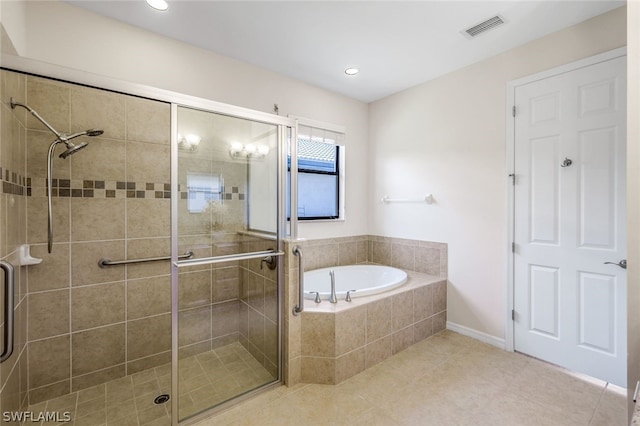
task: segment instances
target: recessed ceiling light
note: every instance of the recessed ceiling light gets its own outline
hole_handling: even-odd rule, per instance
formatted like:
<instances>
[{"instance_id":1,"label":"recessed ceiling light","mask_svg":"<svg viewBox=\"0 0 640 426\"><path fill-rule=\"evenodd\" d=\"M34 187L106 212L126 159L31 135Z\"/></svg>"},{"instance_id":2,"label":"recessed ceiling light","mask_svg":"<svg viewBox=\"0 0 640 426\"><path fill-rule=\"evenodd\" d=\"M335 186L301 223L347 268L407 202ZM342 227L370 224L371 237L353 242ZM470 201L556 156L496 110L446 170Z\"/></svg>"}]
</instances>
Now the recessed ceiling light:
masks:
<instances>
[{"instance_id":1,"label":"recessed ceiling light","mask_svg":"<svg viewBox=\"0 0 640 426\"><path fill-rule=\"evenodd\" d=\"M164 11L168 9L168 3L164 0L146 0L146 3L151 7L157 10Z\"/></svg>"},{"instance_id":2,"label":"recessed ceiling light","mask_svg":"<svg viewBox=\"0 0 640 426\"><path fill-rule=\"evenodd\" d=\"M350 68L346 68L344 72L348 75L351 76L355 75L359 73L359 69L356 67L348 67Z\"/></svg>"}]
</instances>

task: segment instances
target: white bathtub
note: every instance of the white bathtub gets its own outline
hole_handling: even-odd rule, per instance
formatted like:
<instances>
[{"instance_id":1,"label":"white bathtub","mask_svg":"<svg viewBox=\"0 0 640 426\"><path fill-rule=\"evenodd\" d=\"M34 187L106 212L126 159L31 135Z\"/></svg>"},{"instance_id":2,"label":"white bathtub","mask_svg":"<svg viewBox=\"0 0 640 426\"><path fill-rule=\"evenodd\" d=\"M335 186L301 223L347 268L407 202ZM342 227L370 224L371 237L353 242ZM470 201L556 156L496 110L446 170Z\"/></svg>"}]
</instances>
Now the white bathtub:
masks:
<instances>
[{"instance_id":1,"label":"white bathtub","mask_svg":"<svg viewBox=\"0 0 640 426\"><path fill-rule=\"evenodd\" d=\"M397 268L380 265L348 265L311 270L304 273L304 290L306 299L314 299L316 295L309 292L319 292L322 300L328 300L330 295L331 283L329 272L333 270L335 275L336 293L339 301L345 299L347 291L356 290L350 293L352 298L366 296L385 292L403 285L407 279L407 273Z\"/></svg>"}]
</instances>

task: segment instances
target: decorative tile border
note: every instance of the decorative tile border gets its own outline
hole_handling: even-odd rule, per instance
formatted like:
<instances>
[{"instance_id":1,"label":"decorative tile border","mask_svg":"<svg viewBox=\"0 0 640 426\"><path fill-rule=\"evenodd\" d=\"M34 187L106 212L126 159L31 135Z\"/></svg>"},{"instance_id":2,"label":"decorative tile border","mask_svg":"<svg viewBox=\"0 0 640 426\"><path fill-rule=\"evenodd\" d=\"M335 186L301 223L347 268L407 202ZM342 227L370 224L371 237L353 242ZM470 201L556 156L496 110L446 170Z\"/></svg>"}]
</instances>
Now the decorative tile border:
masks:
<instances>
[{"instance_id":1,"label":"decorative tile border","mask_svg":"<svg viewBox=\"0 0 640 426\"><path fill-rule=\"evenodd\" d=\"M222 199L226 201L227 200L245 200L245 194L239 192L239 187L233 186L231 188L231 192L225 192L225 187L222 187ZM180 199L188 199L188 192L184 191L180 191Z\"/></svg>"},{"instance_id":2,"label":"decorative tile border","mask_svg":"<svg viewBox=\"0 0 640 426\"><path fill-rule=\"evenodd\" d=\"M133 182L123 181L87 180L59 179L52 179L52 193L53 197L66 198L66 197L77 198L111 198L168 199L171 197L171 185L166 183ZM27 196L43 197L47 195L47 179L38 179L38 185L32 185L32 180L28 179Z\"/></svg>"},{"instance_id":3,"label":"decorative tile border","mask_svg":"<svg viewBox=\"0 0 640 426\"><path fill-rule=\"evenodd\" d=\"M171 199L171 184L165 183L118 181L57 179L52 179L52 196L60 198L125 198L148 199ZM2 192L10 194L38 197L47 197L47 180L43 178L35 179L27 178L5 169L0 168L0 174L2 178ZM230 187L231 192L225 192L223 187L222 197L224 201L236 200L245 201L245 194L239 192L239 187ZM180 191L181 187L179 185L180 199L188 199L188 191Z\"/></svg>"},{"instance_id":4,"label":"decorative tile border","mask_svg":"<svg viewBox=\"0 0 640 426\"><path fill-rule=\"evenodd\" d=\"M22 195L28 194L28 185L29 179L15 172L0 167L0 180L2 183L0 190L3 193L24 196Z\"/></svg>"}]
</instances>

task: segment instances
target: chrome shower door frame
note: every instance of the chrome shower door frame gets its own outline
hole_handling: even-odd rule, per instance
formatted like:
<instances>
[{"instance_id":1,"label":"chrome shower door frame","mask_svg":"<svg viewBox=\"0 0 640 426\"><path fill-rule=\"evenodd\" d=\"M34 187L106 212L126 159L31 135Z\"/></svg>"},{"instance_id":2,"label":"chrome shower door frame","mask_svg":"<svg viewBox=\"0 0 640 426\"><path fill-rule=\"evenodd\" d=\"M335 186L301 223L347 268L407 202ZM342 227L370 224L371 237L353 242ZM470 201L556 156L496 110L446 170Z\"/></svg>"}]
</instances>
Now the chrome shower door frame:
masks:
<instances>
[{"instance_id":1,"label":"chrome shower door frame","mask_svg":"<svg viewBox=\"0 0 640 426\"><path fill-rule=\"evenodd\" d=\"M284 260L283 256L284 242L287 232L286 210L287 143L287 134L292 141L296 136L296 120L243 108L195 98L191 98L171 103L171 273L171 334L172 338L171 353L171 376L172 380L171 399L171 424L175 426L182 424L190 424L207 416L217 409L221 409L237 401L237 398L205 411L181 422L179 416L179 376L178 372L179 358L179 269L195 261L202 265L234 260L234 256L213 257L204 259L179 260L178 241L178 213L179 207L178 174L179 146L178 133L178 107L198 109L203 111L277 126L277 217L276 248L273 254L277 260L278 273L277 277L279 313L278 330L279 365L277 382L263 386L241 397L249 397L253 394L262 390L281 383L283 376L283 355L282 344L284 293L283 289L284 277ZM248 258L252 253L238 255L236 260ZM265 253L254 253L256 257Z\"/></svg>"}]
</instances>

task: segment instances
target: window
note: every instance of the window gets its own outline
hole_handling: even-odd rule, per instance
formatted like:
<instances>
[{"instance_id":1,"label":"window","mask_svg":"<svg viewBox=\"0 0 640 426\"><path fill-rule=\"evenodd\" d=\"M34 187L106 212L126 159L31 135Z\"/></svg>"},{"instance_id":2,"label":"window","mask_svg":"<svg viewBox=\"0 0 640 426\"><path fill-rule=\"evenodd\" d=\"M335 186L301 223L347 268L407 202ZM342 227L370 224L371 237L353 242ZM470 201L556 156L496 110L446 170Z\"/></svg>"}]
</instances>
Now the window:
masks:
<instances>
[{"instance_id":1,"label":"window","mask_svg":"<svg viewBox=\"0 0 640 426\"><path fill-rule=\"evenodd\" d=\"M339 219L341 216L341 169L343 150L339 144L344 137L343 133L299 124L297 141L298 155L298 220ZM288 155L289 179L291 168L291 159ZM287 199L288 218L290 218L290 203Z\"/></svg>"},{"instance_id":2,"label":"window","mask_svg":"<svg viewBox=\"0 0 640 426\"><path fill-rule=\"evenodd\" d=\"M223 187L221 175L188 174L187 179L188 201L188 211L191 213L198 213L202 212L215 202L222 203L222 197Z\"/></svg>"}]
</instances>

